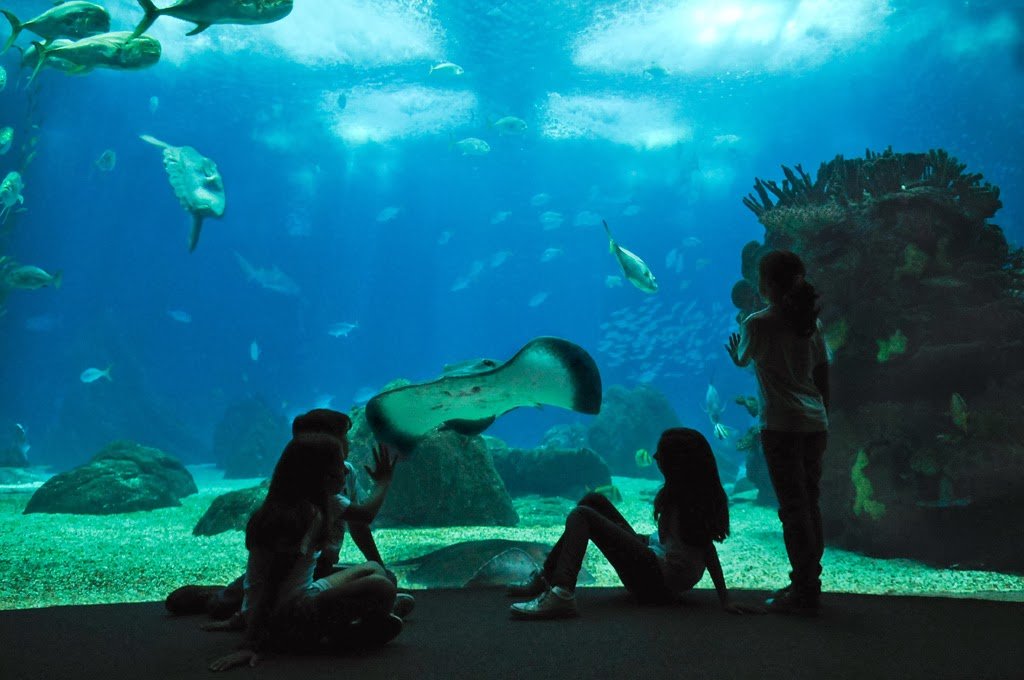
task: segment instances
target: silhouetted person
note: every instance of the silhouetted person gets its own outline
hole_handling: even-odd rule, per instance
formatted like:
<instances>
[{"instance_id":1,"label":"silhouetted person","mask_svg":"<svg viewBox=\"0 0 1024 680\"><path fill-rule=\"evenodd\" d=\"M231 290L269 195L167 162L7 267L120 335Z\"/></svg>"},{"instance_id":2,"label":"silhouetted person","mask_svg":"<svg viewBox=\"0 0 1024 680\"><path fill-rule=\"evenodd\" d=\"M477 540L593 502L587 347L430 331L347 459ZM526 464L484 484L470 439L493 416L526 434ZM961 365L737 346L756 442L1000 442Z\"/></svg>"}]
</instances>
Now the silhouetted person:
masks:
<instances>
[{"instance_id":1,"label":"silhouetted person","mask_svg":"<svg viewBox=\"0 0 1024 680\"><path fill-rule=\"evenodd\" d=\"M781 250L767 253L759 262L759 287L761 296L769 302L768 307L749 316L742 324L740 333L731 335L726 348L734 362L741 367L753 362L760 390L761 406L761 442L770 476L778 499L785 545L792 568L789 585L775 592L768 600L769 611L812 615L818 612L821 587L820 575L824 543L819 502L822 461L827 442L829 394L828 375L829 354L822 333L815 289L805 279L805 266L796 254Z\"/></svg>"}]
</instances>

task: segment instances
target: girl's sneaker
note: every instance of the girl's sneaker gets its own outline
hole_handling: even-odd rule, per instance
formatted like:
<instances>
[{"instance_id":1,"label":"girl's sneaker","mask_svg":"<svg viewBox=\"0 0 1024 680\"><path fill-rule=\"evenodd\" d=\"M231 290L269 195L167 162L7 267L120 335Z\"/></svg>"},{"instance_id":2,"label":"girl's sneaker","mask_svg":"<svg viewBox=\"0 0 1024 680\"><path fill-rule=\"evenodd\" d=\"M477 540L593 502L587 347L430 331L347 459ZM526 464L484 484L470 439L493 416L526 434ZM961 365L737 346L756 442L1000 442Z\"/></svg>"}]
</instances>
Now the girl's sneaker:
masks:
<instances>
[{"instance_id":1,"label":"girl's sneaker","mask_svg":"<svg viewBox=\"0 0 1024 680\"><path fill-rule=\"evenodd\" d=\"M535 597L543 593L549 589L549 585L546 580L541 570L535 569L525 581L513 584L509 584L506 588L506 594L511 597Z\"/></svg>"},{"instance_id":2,"label":"girl's sneaker","mask_svg":"<svg viewBox=\"0 0 1024 680\"><path fill-rule=\"evenodd\" d=\"M513 618L530 619L552 619L573 617L578 615L574 593L557 586L546 590L532 601L510 605L510 611Z\"/></svg>"}]
</instances>

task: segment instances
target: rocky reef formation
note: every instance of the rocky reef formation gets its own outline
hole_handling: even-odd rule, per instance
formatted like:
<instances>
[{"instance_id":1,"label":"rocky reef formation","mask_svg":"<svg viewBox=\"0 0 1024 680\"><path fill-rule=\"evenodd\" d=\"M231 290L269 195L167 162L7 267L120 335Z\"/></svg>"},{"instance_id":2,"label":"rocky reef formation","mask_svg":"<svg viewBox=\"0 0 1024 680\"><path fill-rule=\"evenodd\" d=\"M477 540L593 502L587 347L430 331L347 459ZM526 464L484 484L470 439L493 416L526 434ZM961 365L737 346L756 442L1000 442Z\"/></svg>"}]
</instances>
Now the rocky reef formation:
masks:
<instances>
[{"instance_id":1,"label":"rocky reef formation","mask_svg":"<svg viewBox=\"0 0 1024 680\"><path fill-rule=\"evenodd\" d=\"M785 168L783 183L759 180L745 202L765 228L764 242L749 242L742 251L742 277L731 293L741 318L764 305L757 292L757 264L763 252L784 247L799 254L822 298L826 338L833 351L831 428L821 500L829 541L872 554L911 557L939 564L1024 571L1024 553L1019 548L1019 527L1024 521L1024 309L1024 252L1010 247L1000 227L988 222L1001 206L998 190L941 149L922 153L895 153L891 149L856 159L837 158L821 165L814 180L799 167Z\"/></svg>"},{"instance_id":2,"label":"rocky reef formation","mask_svg":"<svg viewBox=\"0 0 1024 680\"><path fill-rule=\"evenodd\" d=\"M180 498L197 493L197 488L191 475L177 459L157 449L126 441L117 441L109 445L98 453L86 464L52 477L39 487L27 503L24 513L58 513L102 515L180 506Z\"/></svg>"},{"instance_id":3,"label":"rocky reef formation","mask_svg":"<svg viewBox=\"0 0 1024 680\"><path fill-rule=\"evenodd\" d=\"M216 497L197 523L192 533L197 536L211 536L231 530L239 530L244 531L250 517L260 506L266 497L270 480L268 479L255 486L228 492Z\"/></svg>"},{"instance_id":4,"label":"rocky reef formation","mask_svg":"<svg viewBox=\"0 0 1024 680\"><path fill-rule=\"evenodd\" d=\"M665 395L648 385L641 385L631 390L619 385L613 385L605 391L601 413L591 423L587 436L587 446L598 453L607 463L613 474L627 476L660 479L661 475L656 466L638 467L636 456L638 449L653 450L662 432L667 428L680 426L680 420Z\"/></svg>"},{"instance_id":5,"label":"rocky reef formation","mask_svg":"<svg viewBox=\"0 0 1024 680\"><path fill-rule=\"evenodd\" d=\"M271 474L283 448L291 436L290 425L284 415L274 411L263 400L253 397L248 397L230 405L214 431L213 459L225 470L225 478L267 477Z\"/></svg>"},{"instance_id":6,"label":"rocky reef formation","mask_svg":"<svg viewBox=\"0 0 1024 680\"><path fill-rule=\"evenodd\" d=\"M535 449L509 449L493 452L494 466L512 497L532 494L546 496L560 496L575 500L581 498L587 491L611 484L611 475L609 467L599 455L587 448L568 449L539 448Z\"/></svg>"},{"instance_id":7,"label":"rocky reef formation","mask_svg":"<svg viewBox=\"0 0 1024 680\"><path fill-rule=\"evenodd\" d=\"M398 461L387 498L375 522L375 526L425 526L436 527L474 525L497 526L515 526L520 521L503 482L495 468L488 442L480 435L466 436L453 431L441 430L427 436L407 455ZM358 486L362 489L373 489L373 483L365 473L364 466L372 466L372 447L375 441L361 407L350 411L353 423L349 438L351 446L349 459L356 471Z\"/></svg>"}]
</instances>

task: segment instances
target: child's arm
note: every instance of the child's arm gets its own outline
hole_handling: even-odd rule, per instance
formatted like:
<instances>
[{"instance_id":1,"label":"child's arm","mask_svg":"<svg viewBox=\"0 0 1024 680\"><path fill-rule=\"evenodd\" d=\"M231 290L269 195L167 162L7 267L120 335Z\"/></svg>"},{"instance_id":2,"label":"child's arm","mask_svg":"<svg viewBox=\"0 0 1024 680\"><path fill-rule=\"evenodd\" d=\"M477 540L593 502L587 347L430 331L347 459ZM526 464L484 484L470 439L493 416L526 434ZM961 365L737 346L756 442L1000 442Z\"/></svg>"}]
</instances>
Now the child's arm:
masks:
<instances>
[{"instance_id":1,"label":"child's arm","mask_svg":"<svg viewBox=\"0 0 1024 680\"><path fill-rule=\"evenodd\" d=\"M373 521L385 499L394 471L395 461L385 445L381 444L376 447L373 452L375 465L375 469L364 468L372 479L377 483L373 493L369 499L363 503L352 504L342 513L342 518L346 520L368 524Z\"/></svg>"},{"instance_id":2,"label":"child's arm","mask_svg":"<svg viewBox=\"0 0 1024 680\"><path fill-rule=\"evenodd\" d=\"M815 385L822 397L826 412L829 412L830 402L829 375L829 369L827 362L819 365L812 370L812 378Z\"/></svg>"},{"instance_id":3,"label":"child's arm","mask_svg":"<svg viewBox=\"0 0 1024 680\"><path fill-rule=\"evenodd\" d=\"M755 613L764 614L765 610L760 607L740 604L731 602L716 548L713 543L709 543L705 554L706 566L708 572L711 577L716 589L721 606L727 611L734 614Z\"/></svg>"},{"instance_id":4,"label":"child's arm","mask_svg":"<svg viewBox=\"0 0 1024 680\"><path fill-rule=\"evenodd\" d=\"M358 522L354 521L349 523L349 530L354 542L366 559L368 561L378 562L383 567L383 561L372 535L370 528L368 523Z\"/></svg>"}]
</instances>

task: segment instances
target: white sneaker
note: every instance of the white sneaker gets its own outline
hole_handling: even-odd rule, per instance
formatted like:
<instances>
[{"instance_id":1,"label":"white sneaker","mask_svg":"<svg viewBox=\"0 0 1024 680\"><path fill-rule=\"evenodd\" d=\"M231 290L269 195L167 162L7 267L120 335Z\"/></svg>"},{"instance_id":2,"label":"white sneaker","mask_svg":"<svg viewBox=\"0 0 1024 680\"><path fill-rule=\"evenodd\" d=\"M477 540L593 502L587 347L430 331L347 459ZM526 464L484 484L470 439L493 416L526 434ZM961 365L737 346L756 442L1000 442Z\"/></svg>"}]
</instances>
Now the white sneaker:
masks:
<instances>
[{"instance_id":1,"label":"white sneaker","mask_svg":"<svg viewBox=\"0 0 1024 680\"><path fill-rule=\"evenodd\" d=\"M578 615L574 593L557 586L546 591L533 600L526 602L511 605L510 612L513 618L532 619L550 619L574 617Z\"/></svg>"}]
</instances>

